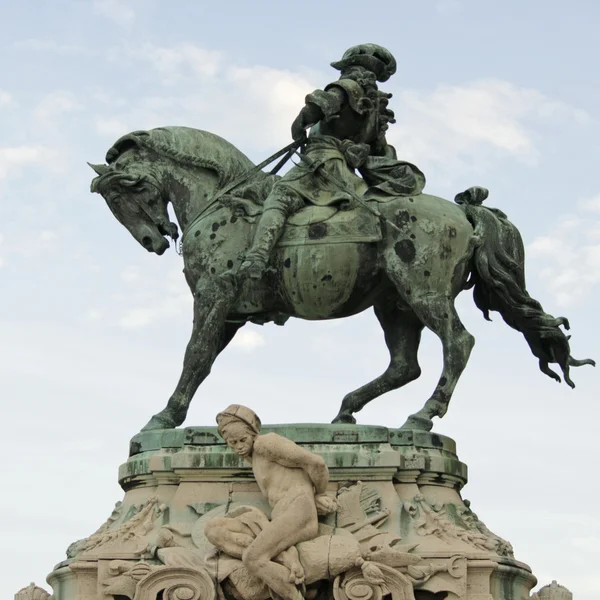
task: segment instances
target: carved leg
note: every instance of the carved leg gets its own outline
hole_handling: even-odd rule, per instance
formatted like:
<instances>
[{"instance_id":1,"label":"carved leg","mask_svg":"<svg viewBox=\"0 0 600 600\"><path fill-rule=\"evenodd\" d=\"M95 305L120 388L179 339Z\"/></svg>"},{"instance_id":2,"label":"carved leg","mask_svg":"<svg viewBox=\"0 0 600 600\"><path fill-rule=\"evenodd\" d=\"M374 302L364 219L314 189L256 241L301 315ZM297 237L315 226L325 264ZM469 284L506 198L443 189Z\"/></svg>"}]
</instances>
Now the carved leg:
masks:
<instances>
[{"instance_id":1,"label":"carved leg","mask_svg":"<svg viewBox=\"0 0 600 600\"><path fill-rule=\"evenodd\" d=\"M397 389L418 378L421 372L418 362L417 355L423 325L417 318L412 311L402 311L396 306L397 297L389 298L386 302L375 306L375 314L379 321L384 332L386 344L390 353L390 364L383 374L360 388L349 393L344 398L339 412L333 423L356 423L352 413L360 411L368 402L390 391Z\"/></svg>"},{"instance_id":2,"label":"carved leg","mask_svg":"<svg viewBox=\"0 0 600 600\"><path fill-rule=\"evenodd\" d=\"M317 516L312 495L299 495L286 508L277 514L270 523L266 525L243 555L242 560L248 572L264 581L271 590L285 600L302 600L302 595L293 581L294 575L289 569L274 561L273 559L300 542L314 539L318 532Z\"/></svg>"},{"instance_id":3,"label":"carved leg","mask_svg":"<svg viewBox=\"0 0 600 600\"><path fill-rule=\"evenodd\" d=\"M427 302L413 302L412 307L427 327L439 336L443 347L443 371L433 394L427 401L422 409L409 417L402 428L407 429L420 429L431 430L433 424L431 420L434 416L440 417L444 416L456 385L466 365L475 341L473 336L465 329L456 311L452 299L445 297L427 298Z\"/></svg>"},{"instance_id":4,"label":"carved leg","mask_svg":"<svg viewBox=\"0 0 600 600\"><path fill-rule=\"evenodd\" d=\"M214 518L206 523L204 532L207 538L215 547L233 557L241 559L245 551L252 543L256 537L247 525L234 518ZM304 572L296 546L292 546L279 554L273 560L287 568L290 574L288 580L290 584L301 585L304 581Z\"/></svg>"},{"instance_id":5,"label":"carved leg","mask_svg":"<svg viewBox=\"0 0 600 600\"><path fill-rule=\"evenodd\" d=\"M176 388L165 408L154 416L142 430L173 428L182 424L185 419L191 400L199 386L209 374L216 357L228 344L243 324L225 322L235 294L232 289L224 290L225 284L220 280L221 288L199 289L195 295L193 330L186 349L182 373Z\"/></svg>"},{"instance_id":6,"label":"carved leg","mask_svg":"<svg viewBox=\"0 0 600 600\"><path fill-rule=\"evenodd\" d=\"M305 577L304 569L300 561L299 553L296 546L292 546L278 555L273 561L280 563L290 571L290 575L288 581L297 585L304 583Z\"/></svg>"},{"instance_id":7,"label":"carved leg","mask_svg":"<svg viewBox=\"0 0 600 600\"><path fill-rule=\"evenodd\" d=\"M254 279L261 279L268 264L272 251L283 233L287 219L292 214L303 207L304 201L296 192L288 188L283 184L275 184L269 196L265 199L264 208L255 232L252 246L246 254L236 277L248 277Z\"/></svg>"}]
</instances>

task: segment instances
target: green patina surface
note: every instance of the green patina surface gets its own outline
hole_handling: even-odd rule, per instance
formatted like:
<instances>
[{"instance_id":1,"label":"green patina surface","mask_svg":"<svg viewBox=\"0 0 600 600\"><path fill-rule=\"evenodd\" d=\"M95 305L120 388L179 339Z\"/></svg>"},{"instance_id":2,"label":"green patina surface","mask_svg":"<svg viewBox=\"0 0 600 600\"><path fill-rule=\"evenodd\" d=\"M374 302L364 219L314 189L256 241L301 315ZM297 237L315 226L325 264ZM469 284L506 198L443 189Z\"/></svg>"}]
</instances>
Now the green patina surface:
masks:
<instances>
[{"instance_id":1,"label":"green patina surface","mask_svg":"<svg viewBox=\"0 0 600 600\"><path fill-rule=\"evenodd\" d=\"M274 432L287 438L322 456L330 469L345 469L356 470L363 477L373 469L386 471L391 478L396 471L419 471L430 474L432 478L449 476L463 485L467 480L467 466L456 457L454 440L446 436L420 431L396 430L378 426L334 424L264 425L262 433ZM173 472L179 474L194 471L205 471L205 477L212 470L223 471L238 478L251 477L250 466L230 450L217 432L216 427L191 427L186 429L144 431L138 434L131 441L132 454L127 462L121 466L118 478L126 488L140 477L160 473Z\"/></svg>"},{"instance_id":2,"label":"green patina surface","mask_svg":"<svg viewBox=\"0 0 600 600\"><path fill-rule=\"evenodd\" d=\"M308 424L299 424L263 425L262 433L275 432L299 444L356 444L360 445L377 444L389 444L400 449L418 448L439 450L455 456L456 443L449 437L428 432L389 429L381 426L336 424ZM132 438L130 446L130 457L144 452L170 448L179 449L188 446L225 446L223 439L218 435L216 427L190 427L179 429L155 430L143 431Z\"/></svg>"},{"instance_id":3,"label":"green patina surface","mask_svg":"<svg viewBox=\"0 0 600 600\"><path fill-rule=\"evenodd\" d=\"M334 66L340 77L307 95L290 129L294 141L271 158L298 156L298 162L283 177L263 171L270 159L256 166L237 147L215 134L186 127L162 127L125 134L106 152L106 164L92 166L97 175L90 189L101 194L117 219L147 251L162 255L169 246L168 236L176 242L180 236L185 276L195 301L193 327L178 384L167 404L143 429L170 429L183 424L196 389L210 373L213 362L246 322L283 324L291 317L309 320L336 319L354 315L372 307L384 333L390 356L389 366L379 377L344 396L335 423L356 423L353 415L378 396L403 387L419 377L418 351L423 328L429 328L443 344L443 369L432 393L421 409L406 419L404 429L431 431L433 417L444 417L475 340L463 326L453 301L462 290L473 288L475 303L488 319L490 311L498 311L506 323L523 334L543 373L561 381L548 364L557 363L570 386L570 367L595 364L591 359L577 360L570 355L567 318L549 315L526 291L523 245L519 232L502 211L482 206L488 195L486 188L472 187L456 196L454 203L423 192L426 176L414 165L398 158L395 148L388 143L387 132L396 119L388 105L392 95L378 88L396 72L396 60L388 49L369 43L351 47ZM180 434L161 434L160 445L178 447ZM215 443L208 432L193 431L197 445ZM178 223L170 222L169 204Z\"/></svg>"}]
</instances>

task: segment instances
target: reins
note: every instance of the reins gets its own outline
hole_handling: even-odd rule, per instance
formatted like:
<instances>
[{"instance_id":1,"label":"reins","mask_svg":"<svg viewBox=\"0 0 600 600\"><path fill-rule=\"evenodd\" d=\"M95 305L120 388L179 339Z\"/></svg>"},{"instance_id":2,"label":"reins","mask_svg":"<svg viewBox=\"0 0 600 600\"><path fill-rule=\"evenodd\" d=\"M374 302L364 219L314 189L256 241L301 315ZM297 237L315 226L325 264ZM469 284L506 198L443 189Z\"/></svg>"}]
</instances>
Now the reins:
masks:
<instances>
[{"instance_id":1,"label":"reins","mask_svg":"<svg viewBox=\"0 0 600 600\"><path fill-rule=\"evenodd\" d=\"M175 245L176 252L181 256L182 252L183 242L188 231L199 221L205 216L207 211L220 199L225 195L230 192L277 159L283 157L269 173L274 176L285 164L296 151L305 143L305 139L292 142L263 161L250 169L224 187L216 193L202 210L185 229L178 244Z\"/></svg>"}]
</instances>

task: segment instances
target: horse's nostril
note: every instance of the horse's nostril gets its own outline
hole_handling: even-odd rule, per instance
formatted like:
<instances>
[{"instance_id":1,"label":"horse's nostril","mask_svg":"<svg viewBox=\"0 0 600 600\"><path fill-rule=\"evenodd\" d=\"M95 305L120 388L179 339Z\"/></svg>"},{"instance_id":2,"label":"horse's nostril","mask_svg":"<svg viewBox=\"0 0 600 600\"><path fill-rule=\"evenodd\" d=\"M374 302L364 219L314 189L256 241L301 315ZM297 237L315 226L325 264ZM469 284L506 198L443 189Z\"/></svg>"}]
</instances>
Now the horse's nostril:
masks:
<instances>
[{"instance_id":1,"label":"horse's nostril","mask_svg":"<svg viewBox=\"0 0 600 600\"><path fill-rule=\"evenodd\" d=\"M142 245L147 249L152 247L152 240L150 236L144 236L141 241Z\"/></svg>"}]
</instances>

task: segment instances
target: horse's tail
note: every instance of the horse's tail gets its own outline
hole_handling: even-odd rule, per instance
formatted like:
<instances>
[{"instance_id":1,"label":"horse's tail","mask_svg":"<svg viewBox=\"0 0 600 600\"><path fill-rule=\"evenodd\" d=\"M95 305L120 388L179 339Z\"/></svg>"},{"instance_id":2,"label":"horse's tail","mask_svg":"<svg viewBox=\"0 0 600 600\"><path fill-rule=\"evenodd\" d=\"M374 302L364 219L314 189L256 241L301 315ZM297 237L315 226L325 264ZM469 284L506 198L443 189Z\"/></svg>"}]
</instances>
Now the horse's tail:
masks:
<instances>
[{"instance_id":1,"label":"horse's tail","mask_svg":"<svg viewBox=\"0 0 600 600\"><path fill-rule=\"evenodd\" d=\"M525 283L524 258L524 247L520 233L501 210L480 206L488 195L488 190L475 187L457 195L454 200L461 206L479 239L473 255L471 274L467 287L474 287L473 295L475 303L489 321L489 311L498 311L508 325L523 334L532 352L539 360L539 365L542 372L560 382L560 377L548 367L548 363L557 363L562 370L565 382L570 386L575 387L569 376L569 367L595 363L590 359L579 361L570 356L569 337L559 327L569 328L568 320L563 317L556 318L544 312L540 303L528 294Z\"/></svg>"}]
</instances>

